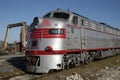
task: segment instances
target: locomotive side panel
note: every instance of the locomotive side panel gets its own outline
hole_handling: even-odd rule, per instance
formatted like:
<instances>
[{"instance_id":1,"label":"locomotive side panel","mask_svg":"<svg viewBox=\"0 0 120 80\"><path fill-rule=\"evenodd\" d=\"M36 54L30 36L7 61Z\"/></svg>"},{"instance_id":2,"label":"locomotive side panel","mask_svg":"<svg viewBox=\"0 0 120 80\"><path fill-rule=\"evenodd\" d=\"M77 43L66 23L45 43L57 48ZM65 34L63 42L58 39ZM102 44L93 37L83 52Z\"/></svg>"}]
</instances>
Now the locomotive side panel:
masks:
<instances>
[{"instance_id":1,"label":"locomotive side panel","mask_svg":"<svg viewBox=\"0 0 120 80\"><path fill-rule=\"evenodd\" d=\"M83 30L84 33L83 38L85 42L85 45L86 49L93 49L106 48L110 48L114 46L110 45L111 39L111 35L100 32L92 30L84 29Z\"/></svg>"},{"instance_id":2,"label":"locomotive side panel","mask_svg":"<svg viewBox=\"0 0 120 80\"><path fill-rule=\"evenodd\" d=\"M69 50L76 50L81 49L81 36L80 38L81 34L80 29L74 28L74 26L70 26L72 27L68 27L66 28L67 32L66 43L68 51Z\"/></svg>"},{"instance_id":3,"label":"locomotive side panel","mask_svg":"<svg viewBox=\"0 0 120 80\"><path fill-rule=\"evenodd\" d=\"M74 31L74 46L75 44L74 48L78 50L81 49L81 29L79 28L75 28Z\"/></svg>"},{"instance_id":4,"label":"locomotive side panel","mask_svg":"<svg viewBox=\"0 0 120 80\"><path fill-rule=\"evenodd\" d=\"M99 24L93 21L91 21L87 19L84 19L83 17L84 25L82 26L81 33L82 39L81 37L82 41L82 49L101 49L99 48L103 49L107 48L105 49L109 48L107 49L111 48L115 48L120 47L119 44L119 40L120 36L117 36L119 35L115 33L115 30L114 28L106 27L108 25L102 25L102 26ZM113 30L114 32L110 32L110 30Z\"/></svg>"}]
</instances>

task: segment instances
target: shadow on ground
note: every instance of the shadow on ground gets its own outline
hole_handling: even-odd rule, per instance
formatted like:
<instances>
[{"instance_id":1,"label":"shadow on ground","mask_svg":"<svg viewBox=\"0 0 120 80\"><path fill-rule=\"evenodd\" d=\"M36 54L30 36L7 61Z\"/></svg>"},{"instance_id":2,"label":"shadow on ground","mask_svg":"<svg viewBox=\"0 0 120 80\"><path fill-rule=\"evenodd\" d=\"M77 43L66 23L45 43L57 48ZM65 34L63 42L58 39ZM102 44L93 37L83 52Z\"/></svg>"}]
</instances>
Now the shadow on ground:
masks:
<instances>
[{"instance_id":1,"label":"shadow on ground","mask_svg":"<svg viewBox=\"0 0 120 80\"><path fill-rule=\"evenodd\" d=\"M25 72L26 72L25 59L24 55L23 57L13 57L8 60L8 61L12 66L21 70Z\"/></svg>"}]
</instances>

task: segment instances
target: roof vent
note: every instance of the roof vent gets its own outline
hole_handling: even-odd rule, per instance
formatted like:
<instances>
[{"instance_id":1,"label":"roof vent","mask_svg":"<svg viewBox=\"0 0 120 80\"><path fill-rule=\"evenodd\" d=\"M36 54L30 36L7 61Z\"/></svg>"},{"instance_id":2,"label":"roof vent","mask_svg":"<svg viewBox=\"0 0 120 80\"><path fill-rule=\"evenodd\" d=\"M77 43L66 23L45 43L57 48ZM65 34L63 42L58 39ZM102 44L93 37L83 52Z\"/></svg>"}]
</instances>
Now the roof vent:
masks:
<instances>
[{"instance_id":1,"label":"roof vent","mask_svg":"<svg viewBox=\"0 0 120 80\"><path fill-rule=\"evenodd\" d=\"M57 8L56 12L57 11L61 11L61 8Z\"/></svg>"}]
</instances>

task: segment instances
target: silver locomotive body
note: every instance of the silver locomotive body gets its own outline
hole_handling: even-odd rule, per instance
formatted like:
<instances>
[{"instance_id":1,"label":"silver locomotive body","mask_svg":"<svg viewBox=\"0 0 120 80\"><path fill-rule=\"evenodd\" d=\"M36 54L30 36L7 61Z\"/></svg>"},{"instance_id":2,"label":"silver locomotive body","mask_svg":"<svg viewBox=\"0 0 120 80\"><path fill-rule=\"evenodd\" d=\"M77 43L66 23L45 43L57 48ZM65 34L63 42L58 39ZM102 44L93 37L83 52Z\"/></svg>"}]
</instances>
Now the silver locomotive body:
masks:
<instances>
[{"instance_id":1,"label":"silver locomotive body","mask_svg":"<svg viewBox=\"0 0 120 80\"><path fill-rule=\"evenodd\" d=\"M80 65L81 62L87 62L93 60L93 59L102 58L113 55L118 53L120 48L120 30L114 28L108 25L103 23L99 23L77 14L72 12L66 11L62 11L59 9L46 14L43 18L36 17L33 19L33 23L31 25L28 30L28 42L27 40L28 45L28 49L26 54L27 64L26 62L27 70L28 72L39 73L47 73L51 70L58 70L70 67L72 64L72 66L76 66Z\"/></svg>"}]
</instances>

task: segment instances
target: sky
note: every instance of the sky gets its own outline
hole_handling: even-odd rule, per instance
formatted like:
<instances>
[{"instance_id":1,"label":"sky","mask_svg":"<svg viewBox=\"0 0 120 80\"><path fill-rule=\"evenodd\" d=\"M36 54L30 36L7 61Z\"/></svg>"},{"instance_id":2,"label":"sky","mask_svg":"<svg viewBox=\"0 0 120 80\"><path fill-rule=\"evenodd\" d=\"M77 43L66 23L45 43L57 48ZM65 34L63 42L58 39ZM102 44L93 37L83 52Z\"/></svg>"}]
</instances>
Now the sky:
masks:
<instances>
[{"instance_id":1,"label":"sky","mask_svg":"<svg viewBox=\"0 0 120 80\"><path fill-rule=\"evenodd\" d=\"M41 17L45 14L53 10L57 10L55 9L59 8L66 10L69 9L70 11L75 12L88 18L92 20L94 20L98 22L102 22L107 23L107 24L120 29L120 0L0 0L0 40L4 40L5 35L6 33L7 25L9 24L16 23L24 21L29 25L32 23L33 18L37 16ZM8 41L9 42L19 41L20 30L20 26L19 28L12 28L10 34Z\"/></svg>"}]
</instances>

